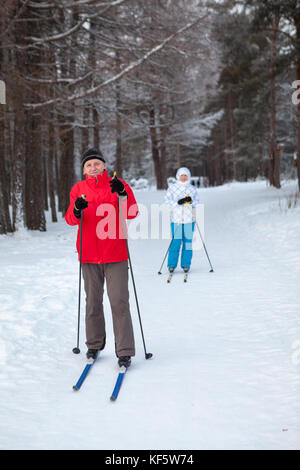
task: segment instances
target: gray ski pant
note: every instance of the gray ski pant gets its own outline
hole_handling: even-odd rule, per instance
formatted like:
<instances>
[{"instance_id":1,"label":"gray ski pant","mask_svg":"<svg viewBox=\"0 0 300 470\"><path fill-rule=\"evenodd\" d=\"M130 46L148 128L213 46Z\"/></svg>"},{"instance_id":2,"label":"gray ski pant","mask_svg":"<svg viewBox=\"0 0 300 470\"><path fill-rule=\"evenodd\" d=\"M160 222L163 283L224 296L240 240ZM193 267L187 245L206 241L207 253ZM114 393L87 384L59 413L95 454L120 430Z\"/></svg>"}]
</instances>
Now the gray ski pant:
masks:
<instances>
[{"instance_id":1,"label":"gray ski pant","mask_svg":"<svg viewBox=\"0 0 300 470\"><path fill-rule=\"evenodd\" d=\"M86 298L86 344L89 349L103 349L106 341L105 320L104 316L103 305L104 279L106 280L107 293L110 303L112 314L115 343L115 351L117 356L135 356L135 351L134 336L129 304L128 277L128 261L101 264L83 263L82 268Z\"/></svg>"}]
</instances>

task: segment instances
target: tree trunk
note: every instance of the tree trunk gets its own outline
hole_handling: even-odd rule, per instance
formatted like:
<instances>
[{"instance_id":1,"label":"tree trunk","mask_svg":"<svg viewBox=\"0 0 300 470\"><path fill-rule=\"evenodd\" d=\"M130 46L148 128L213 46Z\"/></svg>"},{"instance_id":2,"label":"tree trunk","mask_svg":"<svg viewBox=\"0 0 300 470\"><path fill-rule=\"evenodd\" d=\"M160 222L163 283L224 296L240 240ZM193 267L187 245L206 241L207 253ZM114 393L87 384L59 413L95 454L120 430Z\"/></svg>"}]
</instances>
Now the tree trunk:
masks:
<instances>
[{"instance_id":1,"label":"tree trunk","mask_svg":"<svg viewBox=\"0 0 300 470\"><path fill-rule=\"evenodd\" d=\"M50 204L51 212L52 222L57 222L57 217L55 200L55 196L54 173L54 157L56 146L55 147L54 131L54 127L51 119L50 118L49 127L49 144L47 164L48 181L49 191ZM53 118L53 111L51 114Z\"/></svg>"},{"instance_id":2,"label":"tree trunk","mask_svg":"<svg viewBox=\"0 0 300 470\"><path fill-rule=\"evenodd\" d=\"M115 169L118 176L122 177L123 168L122 161L122 122L120 113L121 103L121 98L120 85L119 81L116 85L116 110L115 114L116 124L116 148ZM121 72L119 51L116 51L116 73Z\"/></svg>"},{"instance_id":3,"label":"tree trunk","mask_svg":"<svg viewBox=\"0 0 300 470\"><path fill-rule=\"evenodd\" d=\"M98 148L99 150L100 146L100 140L99 129L100 131L99 115L97 110L94 106L93 108L93 126L94 147Z\"/></svg>"},{"instance_id":4,"label":"tree trunk","mask_svg":"<svg viewBox=\"0 0 300 470\"><path fill-rule=\"evenodd\" d=\"M90 110L87 104L83 109L83 125L81 137L81 149L82 155L89 147L89 120Z\"/></svg>"},{"instance_id":5,"label":"tree trunk","mask_svg":"<svg viewBox=\"0 0 300 470\"><path fill-rule=\"evenodd\" d=\"M26 153L25 189L26 199L25 209L26 211L26 225L28 229L33 230L46 231L46 223L44 209L44 177L43 160L41 148L41 144L39 139L41 130L40 121L40 117L32 114L33 113L26 113L26 118L27 134L31 139L27 138Z\"/></svg>"},{"instance_id":6,"label":"tree trunk","mask_svg":"<svg viewBox=\"0 0 300 470\"><path fill-rule=\"evenodd\" d=\"M25 112L21 104L15 115L14 138L14 156L12 166L12 172L13 176L12 185L13 196L12 200L13 216L13 230L16 231L23 227L24 227L24 211L23 198L25 183L25 152L24 148L25 136L25 131L24 127L25 121Z\"/></svg>"},{"instance_id":7,"label":"tree trunk","mask_svg":"<svg viewBox=\"0 0 300 470\"><path fill-rule=\"evenodd\" d=\"M49 209L49 205L48 198L49 194L48 193L49 189L48 186L47 165L47 161L46 154L48 141L47 143L46 138L46 132L45 125L42 126L43 137L42 141L43 143L43 147L41 150L40 158L42 159L43 182L44 194L44 208L47 212Z\"/></svg>"},{"instance_id":8,"label":"tree trunk","mask_svg":"<svg viewBox=\"0 0 300 470\"><path fill-rule=\"evenodd\" d=\"M270 102L270 153L269 157L270 165L270 172L269 177L271 185L277 187L275 188L280 188L280 155L278 151L277 145L276 134L276 79L276 41L279 22L280 18L276 16L273 26L272 30L271 51L271 58L270 73L271 77Z\"/></svg>"},{"instance_id":9,"label":"tree trunk","mask_svg":"<svg viewBox=\"0 0 300 470\"><path fill-rule=\"evenodd\" d=\"M9 170L8 166L9 158L12 154L10 146L10 140L6 139L7 132L12 113L10 111L10 99L5 96L6 100L6 104L0 104L0 234L4 234L13 231L9 208L11 187ZM8 39L7 35L3 35L6 25L9 20L8 15L13 13L9 11L9 5L4 3L0 8L1 21L0 24L1 46L0 53L0 77L5 79L5 84L7 87L7 71L10 61L8 48L3 48L9 39ZM11 10L15 6L11 3Z\"/></svg>"},{"instance_id":10,"label":"tree trunk","mask_svg":"<svg viewBox=\"0 0 300 470\"><path fill-rule=\"evenodd\" d=\"M296 29L297 45L296 45L298 53L297 55L296 74L297 74L296 79L300 81L300 15L295 15L294 20ZM299 192L300 190L300 100L297 106L297 108L298 128L297 129L297 170L298 182Z\"/></svg>"},{"instance_id":11,"label":"tree trunk","mask_svg":"<svg viewBox=\"0 0 300 470\"><path fill-rule=\"evenodd\" d=\"M164 187L162 179L162 173L158 143L157 131L155 117L155 111L154 106L151 106L150 113L150 135L151 141L152 157L154 165L154 169L156 178L157 185L157 189L164 189Z\"/></svg>"},{"instance_id":12,"label":"tree trunk","mask_svg":"<svg viewBox=\"0 0 300 470\"><path fill-rule=\"evenodd\" d=\"M72 187L74 183L74 131L72 127L64 126L61 131L61 149L60 172L59 178L60 196L60 206L64 217L69 205L69 194Z\"/></svg>"},{"instance_id":13,"label":"tree trunk","mask_svg":"<svg viewBox=\"0 0 300 470\"><path fill-rule=\"evenodd\" d=\"M235 137L235 130L233 112L232 91L230 88L229 92L228 97L229 121L230 125L230 134L231 150L232 170L232 176L233 180L237 180L237 170L236 155L235 150L236 146Z\"/></svg>"},{"instance_id":14,"label":"tree trunk","mask_svg":"<svg viewBox=\"0 0 300 470\"><path fill-rule=\"evenodd\" d=\"M7 178L8 180L5 164L5 149L4 138L5 134L4 125L4 112L0 120L0 234L4 234L8 232L12 232L12 227L9 210L9 200Z\"/></svg>"},{"instance_id":15,"label":"tree trunk","mask_svg":"<svg viewBox=\"0 0 300 470\"><path fill-rule=\"evenodd\" d=\"M63 115L62 119L63 123L60 133L61 153L60 158L59 181L60 206L63 216L64 216L68 208L70 200L70 191L74 183L74 127L73 125L75 117L75 106L72 102L69 106L63 108ZM76 75L76 62L75 57L72 51L76 49L76 38L72 36L68 39L69 45L69 54L66 61L62 66L63 73L66 76L71 76L72 74ZM72 26L76 25L79 20L78 8L74 8L71 20ZM64 116L69 116L66 124Z\"/></svg>"},{"instance_id":16,"label":"tree trunk","mask_svg":"<svg viewBox=\"0 0 300 470\"><path fill-rule=\"evenodd\" d=\"M164 117L165 115L163 110L163 106L161 106L160 109L159 119L160 125L160 157L161 155L160 161L161 175L162 185L165 190L167 187L167 174L166 170L167 156L167 152L166 139L169 131L169 127L163 124L166 122Z\"/></svg>"},{"instance_id":17,"label":"tree trunk","mask_svg":"<svg viewBox=\"0 0 300 470\"><path fill-rule=\"evenodd\" d=\"M122 161L122 122L120 114L120 107L121 103L120 96L120 88L118 84L117 83L116 90L116 148L115 169L116 171L118 176L122 177L123 168Z\"/></svg>"},{"instance_id":18,"label":"tree trunk","mask_svg":"<svg viewBox=\"0 0 300 470\"><path fill-rule=\"evenodd\" d=\"M181 160L180 143L178 143L177 146L177 163L179 169L181 166Z\"/></svg>"}]
</instances>

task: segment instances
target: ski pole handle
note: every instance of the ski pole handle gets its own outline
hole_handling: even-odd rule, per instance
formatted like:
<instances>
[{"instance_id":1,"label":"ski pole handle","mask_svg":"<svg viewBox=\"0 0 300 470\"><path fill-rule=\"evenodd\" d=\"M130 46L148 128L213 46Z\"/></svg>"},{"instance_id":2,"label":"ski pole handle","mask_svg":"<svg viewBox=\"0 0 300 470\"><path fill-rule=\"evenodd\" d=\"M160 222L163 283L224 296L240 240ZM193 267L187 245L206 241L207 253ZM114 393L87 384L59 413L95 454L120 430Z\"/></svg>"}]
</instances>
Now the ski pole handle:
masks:
<instances>
[{"instance_id":1,"label":"ski pole handle","mask_svg":"<svg viewBox=\"0 0 300 470\"><path fill-rule=\"evenodd\" d=\"M86 200L86 196L87 195L83 194L81 196L82 199ZM83 213L83 209L81 209L80 213L81 211L81 219L82 221Z\"/></svg>"}]
</instances>

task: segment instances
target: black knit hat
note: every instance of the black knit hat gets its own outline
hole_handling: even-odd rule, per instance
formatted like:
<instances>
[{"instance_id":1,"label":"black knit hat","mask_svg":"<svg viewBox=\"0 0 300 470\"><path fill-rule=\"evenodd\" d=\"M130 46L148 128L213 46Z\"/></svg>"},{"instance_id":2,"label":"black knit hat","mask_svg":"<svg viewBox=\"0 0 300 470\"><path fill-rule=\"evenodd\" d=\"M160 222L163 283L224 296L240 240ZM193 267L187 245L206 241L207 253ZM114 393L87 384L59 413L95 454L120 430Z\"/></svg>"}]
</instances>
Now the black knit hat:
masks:
<instances>
[{"instance_id":1,"label":"black knit hat","mask_svg":"<svg viewBox=\"0 0 300 470\"><path fill-rule=\"evenodd\" d=\"M83 167L85 163L89 160L94 159L98 159L105 163L105 159L104 159L103 155L99 149L95 148L90 148L83 154L81 162Z\"/></svg>"}]
</instances>

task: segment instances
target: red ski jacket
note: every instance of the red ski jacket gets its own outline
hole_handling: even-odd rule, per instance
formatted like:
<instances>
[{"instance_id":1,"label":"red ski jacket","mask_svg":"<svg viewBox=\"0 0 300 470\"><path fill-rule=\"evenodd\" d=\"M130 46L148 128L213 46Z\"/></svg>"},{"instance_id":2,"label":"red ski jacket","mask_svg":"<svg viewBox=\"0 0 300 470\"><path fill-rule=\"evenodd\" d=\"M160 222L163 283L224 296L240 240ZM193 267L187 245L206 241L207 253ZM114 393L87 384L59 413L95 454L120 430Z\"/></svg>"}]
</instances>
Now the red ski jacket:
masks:
<instances>
[{"instance_id":1,"label":"red ski jacket","mask_svg":"<svg viewBox=\"0 0 300 470\"><path fill-rule=\"evenodd\" d=\"M127 247L123 230L122 220L119 210L119 198L117 193L111 193L111 188L108 182L113 178L109 178L106 170L96 177L86 175L86 179L75 184L72 189L70 195L70 204L65 216L65 220L70 226L78 225L77 240L76 245L79 259L80 249L80 219L76 218L73 212L75 199L85 194L88 207L82 211L82 263L95 263L99 264L124 261L128 259ZM132 219L136 217L138 213L138 207L132 191L129 185L122 179L128 196L125 200L121 198L121 207L124 221L126 225L126 219Z\"/></svg>"}]
</instances>

